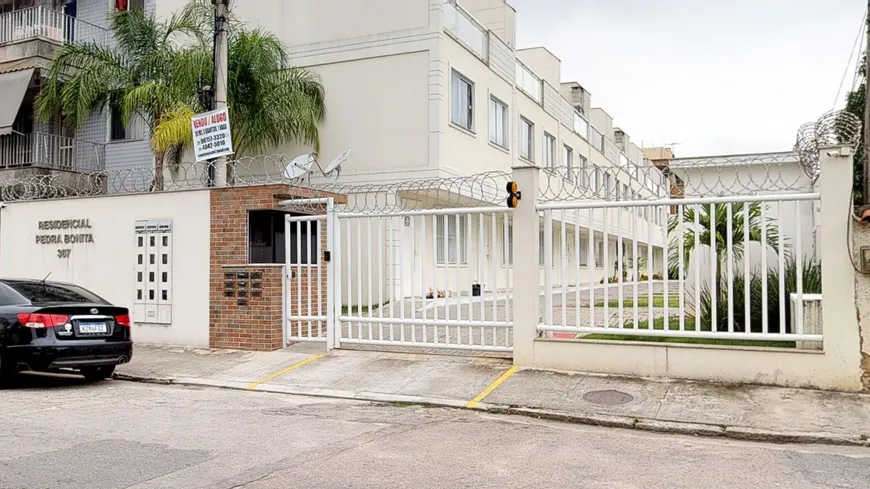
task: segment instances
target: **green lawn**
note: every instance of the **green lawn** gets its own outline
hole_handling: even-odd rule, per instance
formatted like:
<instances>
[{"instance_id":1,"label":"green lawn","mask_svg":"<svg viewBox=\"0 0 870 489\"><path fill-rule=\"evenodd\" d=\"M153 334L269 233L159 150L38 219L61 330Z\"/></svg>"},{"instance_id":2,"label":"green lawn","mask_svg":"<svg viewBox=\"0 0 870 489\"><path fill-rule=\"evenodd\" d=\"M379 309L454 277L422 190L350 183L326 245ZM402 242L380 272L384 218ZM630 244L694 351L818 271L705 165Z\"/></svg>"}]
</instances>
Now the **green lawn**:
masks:
<instances>
[{"instance_id":1,"label":"green lawn","mask_svg":"<svg viewBox=\"0 0 870 489\"><path fill-rule=\"evenodd\" d=\"M694 344L717 345L763 347L788 348L796 348L795 342L782 342L755 340L743 340L673 337L606 334L595 333L583 336L583 339L594 340L633 341L668 343ZM685 330L695 331L695 318L687 316L685 320ZM669 331L679 331L679 318L669 318ZM659 317L654 320L653 326L654 330L664 330L664 318ZM649 330L649 321L639 321L637 330ZM624 329L634 329L633 323L624 323ZM701 331L710 331L710 327L701 325Z\"/></svg>"},{"instance_id":2,"label":"green lawn","mask_svg":"<svg viewBox=\"0 0 870 489\"><path fill-rule=\"evenodd\" d=\"M659 295L653 295L653 307L664 307L665 302L663 296ZM637 307L648 307L649 303L649 299L648 296L639 296L637 303ZM668 307L673 308L679 308L680 304L679 297L670 297L668 303ZM625 298L624 296L622 303L622 307L634 307L635 303L631 298ZM618 308L620 304L619 299L610 299L608 303L608 307L613 308ZM599 301L595 303L595 307L604 307L604 301Z\"/></svg>"}]
</instances>

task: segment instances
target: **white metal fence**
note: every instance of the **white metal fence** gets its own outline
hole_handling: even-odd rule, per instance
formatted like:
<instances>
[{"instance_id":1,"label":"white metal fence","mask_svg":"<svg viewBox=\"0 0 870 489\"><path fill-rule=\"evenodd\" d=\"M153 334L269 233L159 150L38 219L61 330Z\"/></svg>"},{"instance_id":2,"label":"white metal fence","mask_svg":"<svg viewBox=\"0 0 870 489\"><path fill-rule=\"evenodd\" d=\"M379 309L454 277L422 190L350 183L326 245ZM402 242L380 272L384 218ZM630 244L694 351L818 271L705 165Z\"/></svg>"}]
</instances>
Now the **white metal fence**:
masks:
<instances>
[{"instance_id":1,"label":"white metal fence","mask_svg":"<svg viewBox=\"0 0 870 489\"><path fill-rule=\"evenodd\" d=\"M502 244L509 242L510 216L507 208L482 208L469 208L408 211L379 215L339 213L337 223L339 256L334 257L339 269L336 295L345 304L338 319L339 325L338 343L420 347L457 350L510 351L512 346L511 299L510 295L512 275L510 263L502 259Z\"/></svg>"},{"instance_id":2,"label":"white metal fence","mask_svg":"<svg viewBox=\"0 0 870 489\"><path fill-rule=\"evenodd\" d=\"M606 201L540 202L536 208L544 213L544 295L539 332L576 333L576 338L607 339L631 336L773 341L822 341L821 329L814 325L808 330L804 323L804 294L820 293L820 269L811 230L802 229L803 216L811 212L820 194L806 193L610 202ZM640 219L664 214L665 219Z\"/></svg>"},{"instance_id":3,"label":"white metal fence","mask_svg":"<svg viewBox=\"0 0 870 489\"><path fill-rule=\"evenodd\" d=\"M817 301L821 292L817 211L821 195L801 182L790 183L778 192L768 184L758 196L756 179L740 191L730 179L729 195L664 197L673 193L675 179L664 179L661 185L638 185L638 170L613 169L601 185L593 185L598 168L530 170L539 173L538 188L524 189L520 206L533 206L538 218L514 223L514 210L488 203L478 207L435 208L434 201L423 208L407 207L398 194L390 209L365 210L368 196L323 215L288 217L288 239L288 340L327 340L331 348L349 344L383 346L509 352L514 348L514 282L533 282L537 285L536 324L529 328L550 339L678 341L756 346L819 347L823 338L819 316L806 311L805 302ZM514 256L514 235L539 236L536 256ZM679 183L681 192L703 183L686 173ZM764 182L779 181L787 170L775 164ZM535 262L535 269L523 266L522 277L515 276L514 259ZM722 171L715 172L716 182L725 182ZM668 176L649 168L659 180Z\"/></svg>"}]
</instances>

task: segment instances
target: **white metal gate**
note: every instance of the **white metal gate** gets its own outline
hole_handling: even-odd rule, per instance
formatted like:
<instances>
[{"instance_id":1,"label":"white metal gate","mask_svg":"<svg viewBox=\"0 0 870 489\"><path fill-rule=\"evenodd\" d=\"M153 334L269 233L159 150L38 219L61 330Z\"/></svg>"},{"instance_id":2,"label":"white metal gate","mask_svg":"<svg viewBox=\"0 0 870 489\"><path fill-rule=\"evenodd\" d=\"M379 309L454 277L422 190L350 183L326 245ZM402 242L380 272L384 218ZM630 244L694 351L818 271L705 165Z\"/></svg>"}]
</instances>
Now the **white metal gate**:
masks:
<instances>
[{"instance_id":1,"label":"white metal gate","mask_svg":"<svg viewBox=\"0 0 870 489\"><path fill-rule=\"evenodd\" d=\"M309 341L330 341L331 303L329 289L329 264L324 258L324 254L328 251L329 245L324 248L322 237L328 236L328 215L316 215L296 216L286 215L285 220L284 233L285 269L283 285L283 307L285 319L285 339L290 342Z\"/></svg>"},{"instance_id":2,"label":"white metal gate","mask_svg":"<svg viewBox=\"0 0 870 489\"><path fill-rule=\"evenodd\" d=\"M499 207L433 209L377 214L336 212L329 198L326 215L286 217L286 251L285 310L288 341L326 341L328 349L356 345L503 352L511 352L513 343L511 302L513 277L510 209ZM311 263L311 256L319 257L319 263Z\"/></svg>"}]
</instances>

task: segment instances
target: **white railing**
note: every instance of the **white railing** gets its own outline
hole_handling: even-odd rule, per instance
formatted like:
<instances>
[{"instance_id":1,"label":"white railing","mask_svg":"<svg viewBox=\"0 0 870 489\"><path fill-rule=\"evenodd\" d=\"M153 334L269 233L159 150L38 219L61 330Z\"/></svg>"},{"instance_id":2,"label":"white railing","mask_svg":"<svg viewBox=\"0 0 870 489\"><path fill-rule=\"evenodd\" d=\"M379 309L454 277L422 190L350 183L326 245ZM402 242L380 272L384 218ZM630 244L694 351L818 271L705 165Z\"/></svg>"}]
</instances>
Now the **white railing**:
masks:
<instances>
[{"instance_id":1,"label":"white railing","mask_svg":"<svg viewBox=\"0 0 870 489\"><path fill-rule=\"evenodd\" d=\"M604 154L604 137L594 126L590 126L589 135L589 141L592 147L598 150L599 153Z\"/></svg>"},{"instance_id":2,"label":"white railing","mask_svg":"<svg viewBox=\"0 0 870 489\"><path fill-rule=\"evenodd\" d=\"M395 212L385 215L338 213L334 230L337 254L332 261L338 268L334 293L343 305L338 317L336 345L351 344L506 352L512 350L512 284L511 213L505 206Z\"/></svg>"},{"instance_id":3,"label":"white railing","mask_svg":"<svg viewBox=\"0 0 870 489\"><path fill-rule=\"evenodd\" d=\"M589 123L579 112L575 111L573 115L573 128L574 132L581 136L584 140L588 140Z\"/></svg>"},{"instance_id":4,"label":"white railing","mask_svg":"<svg viewBox=\"0 0 870 489\"><path fill-rule=\"evenodd\" d=\"M488 33L486 29L474 20L472 16L453 0L446 0L444 7L444 20L445 30L460 42L476 54L482 60L487 61L488 55Z\"/></svg>"},{"instance_id":5,"label":"white railing","mask_svg":"<svg viewBox=\"0 0 870 489\"><path fill-rule=\"evenodd\" d=\"M820 197L817 193L788 194L615 202L596 201L539 203L536 208L544 213L544 297L538 331L574 333L585 339L617 339L621 337L671 337L770 342L821 342L821 330L805 330L802 296L806 293L821 293L820 272L813 243L803 243L811 230L802 217ZM658 225L664 212L670 225ZM600 268L587 266L598 261Z\"/></svg>"},{"instance_id":6,"label":"white railing","mask_svg":"<svg viewBox=\"0 0 870 489\"><path fill-rule=\"evenodd\" d=\"M55 42L60 44L76 42L94 42L102 44L107 43L109 34L106 29L46 7L40 6L0 14L0 45L34 39L43 39Z\"/></svg>"},{"instance_id":7,"label":"white railing","mask_svg":"<svg viewBox=\"0 0 870 489\"><path fill-rule=\"evenodd\" d=\"M516 85L519 88L534 100L539 103L543 103L543 84L542 80L523 64L517 60L516 65Z\"/></svg>"},{"instance_id":8,"label":"white railing","mask_svg":"<svg viewBox=\"0 0 870 489\"><path fill-rule=\"evenodd\" d=\"M0 137L0 169L4 169L24 167L38 167L62 170L91 172L105 170L105 146L100 144L78 140L74 138L36 132L28 134L15 133Z\"/></svg>"}]
</instances>

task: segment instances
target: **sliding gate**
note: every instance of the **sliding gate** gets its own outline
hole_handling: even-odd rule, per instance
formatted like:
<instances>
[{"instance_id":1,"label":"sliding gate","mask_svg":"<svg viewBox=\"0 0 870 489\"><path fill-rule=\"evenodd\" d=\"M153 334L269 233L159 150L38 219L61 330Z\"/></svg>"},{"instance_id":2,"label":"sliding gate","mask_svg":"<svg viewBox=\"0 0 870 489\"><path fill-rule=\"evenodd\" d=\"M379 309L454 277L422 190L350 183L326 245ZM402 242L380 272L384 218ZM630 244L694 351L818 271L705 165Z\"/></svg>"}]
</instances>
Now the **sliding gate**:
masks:
<instances>
[{"instance_id":1,"label":"sliding gate","mask_svg":"<svg viewBox=\"0 0 870 489\"><path fill-rule=\"evenodd\" d=\"M506 352L512 351L512 304L513 256L511 244L511 211L504 207L433 209L378 214L334 212L329 204L326 215L287 217L285 232L287 268L285 291L287 341L326 341L329 349L360 345L418 350L462 350Z\"/></svg>"}]
</instances>

